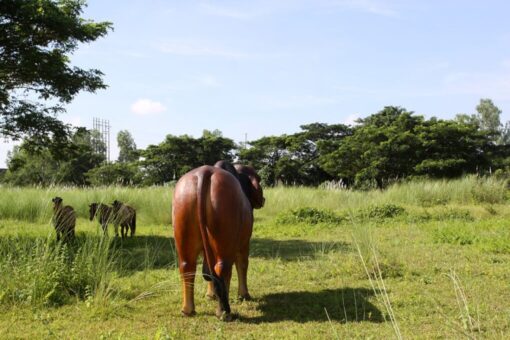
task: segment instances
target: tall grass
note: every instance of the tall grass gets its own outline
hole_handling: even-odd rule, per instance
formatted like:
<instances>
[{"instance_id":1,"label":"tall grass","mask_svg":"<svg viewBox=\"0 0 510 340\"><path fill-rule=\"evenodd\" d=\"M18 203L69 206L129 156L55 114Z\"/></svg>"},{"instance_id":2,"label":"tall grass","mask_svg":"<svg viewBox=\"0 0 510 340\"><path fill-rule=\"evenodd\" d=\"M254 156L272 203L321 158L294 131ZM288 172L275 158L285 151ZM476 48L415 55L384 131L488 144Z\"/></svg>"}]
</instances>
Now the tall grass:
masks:
<instances>
[{"instance_id":1,"label":"tall grass","mask_svg":"<svg viewBox=\"0 0 510 340\"><path fill-rule=\"evenodd\" d=\"M115 200L119 200L137 209L137 218L141 223L170 224L171 220L171 209L172 189L165 187L132 188L115 186L94 188L64 187L36 188L22 188L0 187L0 219L11 219L42 223L49 222L52 214L51 199L56 196L62 197L65 205L72 205L80 218L89 218L89 203L96 202L110 204Z\"/></svg>"},{"instance_id":2,"label":"tall grass","mask_svg":"<svg viewBox=\"0 0 510 340\"><path fill-rule=\"evenodd\" d=\"M397 204L421 206L443 205L448 203L467 204L494 204L506 202L506 182L495 178L481 178L474 176L468 176L461 179L453 180L421 181L396 184L383 191L377 190L365 192L342 189L330 190L302 187L286 187L266 188L265 193L267 203L263 210L255 212L258 217L276 216L283 208L290 209L306 207L343 211L358 210L370 205ZM0 219L11 219L42 223L49 222L51 218L51 198L58 196L63 198L65 204L73 206L80 218L88 218L88 205L92 202L110 203L116 199L137 208L137 217L140 223L171 224L171 212L172 188L162 187L131 188L111 186L110 187L88 188L65 187L35 188L20 188L0 187Z\"/></svg>"},{"instance_id":3,"label":"tall grass","mask_svg":"<svg viewBox=\"0 0 510 340\"><path fill-rule=\"evenodd\" d=\"M381 304L385 307L387 315L394 331L396 339L403 339L397 319L391 303L384 279L377 253L375 244L370 229L365 226L360 226L353 223L353 240L364 270L376 297L380 300Z\"/></svg>"},{"instance_id":4,"label":"tall grass","mask_svg":"<svg viewBox=\"0 0 510 340\"><path fill-rule=\"evenodd\" d=\"M87 299L101 301L108 295L113 276L117 253L110 239L106 237L96 237L90 236L77 238L73 244L55 243L52 238L18 237L0 238L0 300L0 304L11 305L56 306L64 304L74 299Z\"/></svg>"}]
</instances>

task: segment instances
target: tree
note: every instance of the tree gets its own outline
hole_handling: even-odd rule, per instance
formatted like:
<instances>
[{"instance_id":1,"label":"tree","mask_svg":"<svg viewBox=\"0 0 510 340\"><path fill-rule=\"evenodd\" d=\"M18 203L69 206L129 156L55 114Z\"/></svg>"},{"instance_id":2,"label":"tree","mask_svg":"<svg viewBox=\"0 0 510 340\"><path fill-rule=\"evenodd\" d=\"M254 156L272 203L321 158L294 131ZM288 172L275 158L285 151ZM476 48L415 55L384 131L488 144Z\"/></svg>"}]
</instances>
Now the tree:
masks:
<instances>
[{"instance_id":1,"label":"tree","mask_svg":"<svg viewBox=\"0 0 510 340\"><path fill-rule=\"evenodd\" d=\"M336 149L343 138L351 133L351 128L342 124L329 125L322 123L314 123L301 126L302 131L291 135L264 137L249 143L251 147L242 149L239 154L241 161L251 163L258 171L265 185L274 185L279 182L289 185L294 184L315 185L332 178L320 166L318 161L322 152Z\"/></svg>"},{"instance_id":2,"label":"tree","mask_svg":"<svg viewBox=\"0 0 510 340\"><path fill-rule=\"evenodd\" d=\"M494 104L491 99L481 99L479 104L477 105L476 109L478 113L478 117L480 124L480 128L483 130L488 131L493 133L497 133L500 129L501 125L500 119L500 115L502 111L496 106Z\"/></svg>"},{"instance_id":3,"label":"tree","mask_svg":"<svg viewBox=\"0 0 510 340\"><path fill-rule=\"evenodd\" d=\"M86 2L82 0L1 0L0 5L0 77L0 135L14 139L29 135L32 142L42 144L51 140L64 139L70 129L54 116L64 111L63 105L70 102L81 90L92 92L106 87L101 78L103 73L95 69L86 70L70 65L69 55L75 51L80 43L89 43L105 35L113 26L108 22L94 22L80 17Z\"/></svg>"},{"instance_id":4,"label":"tree","mask_svg":"<svg viewBox=\"0 0 510 340\"><path fill-rule=\"evenodd\" d=\"M413 171L413 167L416 162L416 152L419 142L414 130L423 122L423 117L414 115L403 108L397 107L386 107L381 111L364 119L359 119L359 125L355 127L352 135L345 137L336 150L321 155L320 164L330 175L337 179L342 179L345 183L363 186L367 183L375 182L380 189L390 181L409 176Z\"/></svg>"},{"instance_id":5,"label":"tree","mask_svg":"<svg viewBox=\"0 0 510 340\"><path fill-rule=\"evenodd\" d=\"M490 164L489 154L490 150L490 140L488 132L479 130L476 125L469 123L461 123L456 121L440 120L435 118L431 118L416 129L416 132L419 139L420 145L417 149L419 162L414 167L416 175L426 175L430 177L445 178L458 177L465 173L476 173L489 168Z\"/></svg>"},{"instance_id":6,"label":"tree","mask_svg":"<svg viewBox=\"0 0 510 340\"><path fill-rule=\"evenodd\" d=\"M137 185L141 183L143 178L137 164L133 163L114 163L110 164L104 164L98 167L96 167L90 170L85 174L90 184L95 186L116 185Z\"/></svg>"},{"instance_id":7,"label":"tree","mask_svg":"<svg viewBox=\"0 0 510 340\"><path fill-rule=\"evenodd\" d=\"M84 185L88 183L85 173L94 168L99 166L104 160L104 156L95 152L93 141L93 133L85 128L76 128L65 140L49 143L48 146L42 146L36 142L35 144L29 139L25 139L21 145L14 148L7 159L8 170L3 181L16 185L42 185L65 184Z\"/></svg>"},{"instance_id":8,"label":"tree","mask_svg":"<svg viewBox=\"0 0 510 340\"><path fill-rule=\"evenodd\" d=\"M234 142L230 139L221 136L220 132L210 132L205 130L202 137L197 139L187 135L179 136L167 135L164 141L157 145L150 145L142 152L143 160L141 163L145 176L144 180L145 184L162 184L177 179L193 168L203 165L212 165L219 160L224 160L231 161L233 157Z\"/></svg>"},{"instance_id":9,"label":"tree","mask_svg":"<svg viewBox=\"0 0 510 340\"><path fill-rule=\"evenodd\" d=\"M117 135L117 142L119 149L119 154L118 161L122 163L126 163L133 162L137 161L139 157L139 153L133 138L129 131L125 130L121 130Z\"/></svg>"}]
</instances>

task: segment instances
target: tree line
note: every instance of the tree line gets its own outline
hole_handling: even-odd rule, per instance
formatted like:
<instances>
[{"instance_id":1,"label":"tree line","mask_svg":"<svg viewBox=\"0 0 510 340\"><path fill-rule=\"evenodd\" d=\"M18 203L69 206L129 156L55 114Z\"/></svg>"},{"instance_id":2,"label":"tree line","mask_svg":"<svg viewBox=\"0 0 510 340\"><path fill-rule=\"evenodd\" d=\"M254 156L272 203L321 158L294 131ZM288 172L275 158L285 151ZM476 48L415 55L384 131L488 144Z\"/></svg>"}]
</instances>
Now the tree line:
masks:
<instances>
[{"instance_id":1,"label":"tree line","mask_svg":"<svg viewBox=\"0 0 510 340\"><path fill-rule=\"evenodd\" d=\"M279 184L316 186L327 181L335 181L344 186L358 188L382 188L396 181L412 178L453 178L468 174L488 175L495 172L499 174L506 173L510 164L509 130L508 123L504 126L500 122L501 112L490 99L482 99L474 115L458 115L453 119L426 118L400 107L389 106L365 118L358 119L355 125L314 123L301 126L301 131L287 135L265 137L243 144L237 144L231 139L224 137L221 132L204 130L201 137L167 135L161 143L138 149L130 133L125 130L118 133L117 140L120 149L118 161L106 164L102 151L103 146L96 131L78 128L66 138L56 137L44 146L29 138L25 138L20 146L15 147L8 157L8 169L2 181L14 185L46 185L59 184L82 185L163 185L174 181L191 169L205 164L212 165L219 159L250 164L257 169L265 185L270 186Z\"/></svg>"},{"instance_id":2,"label":"tree line","mask_svg":"<svg viewBox=\"0 0 510 340\"><path fill-rule=\"evenodd\" d=\"M395 181L417 177L450 178L472 173L483 175L492 173L505 174L509 166L510 124L502 125L500 121L501 112L490 99L482 99L473 115L462 114L450 120L423 117L400 107L389 106L351 125L314 123L301 126L301 131L288 135L264 137L244 145L223 136L220 131L205 131L201 137L168 135L160 144L138 149L130 133L124 130L117 136L121 154L116 162L106 164L97 132L81 128L72 128L58 120L57 114L65 111L65 106L81 91L94 92L108 87L102 80L103 73L96 69L85 69L72 65L70 57L80 44L90 43L108 34L114 28L111 22L97 22L81 17L86 0L1 0L0 5L0 128L0 137L23 142L8 155L8 171L0 174L2 182L14 185L43 185L60 184L83 185L160 185L174 181L190 169L205 164L211 164L220 159L250 163L260 172L264 185L315 185L329 181L356 188L375 187L382 188Z\"/></svg>"}]
</instances>

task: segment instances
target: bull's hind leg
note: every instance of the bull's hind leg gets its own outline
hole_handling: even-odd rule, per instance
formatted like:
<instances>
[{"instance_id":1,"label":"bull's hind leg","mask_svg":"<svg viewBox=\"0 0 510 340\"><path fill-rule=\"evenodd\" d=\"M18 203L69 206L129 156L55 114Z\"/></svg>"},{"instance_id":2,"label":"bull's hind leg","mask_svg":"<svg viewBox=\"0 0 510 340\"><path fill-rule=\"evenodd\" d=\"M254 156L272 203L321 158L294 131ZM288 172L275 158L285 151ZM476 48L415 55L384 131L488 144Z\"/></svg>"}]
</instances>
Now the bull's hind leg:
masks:
<instances>
[{"instance_id":1,"label":"bull's hind leg","mask_svg":"<svg viewBox=\"0 0 510 340\"><path fill-rule=\"evenodd\" d=\"M231 311L229 303L229 290L232 271L232 263L227 262L225 261L219 260L214 267L214 269L216 276L213 280L215 291L218 297L218 306L216 311L216 315L221 319L225 321L231 321L232 319Z\"/></svg>"},{"instance_id":2,"label":"bull's hind leg","mask_svg":"<svg viewBox=\"0 0 510 340\"><path fill-rule=\"evenodd\" d=\"M194 254L186 254L186 256L179 260L179 267L181 278L183 297L182 307L181 311L183 315L187 316L191 316L195 314L194 293L194 284L196 272L196 268L198 253Z\"/></svg>"},{"instance_id":3,"label":"bull's hind leg","mask_svg":"<svg viewBox=\"0 0 510 340\"><path fill-rule=\"evenodd\" d=\"M238 277L238 296L239 300L251 300L251 297L248 291L247 282L248 259L249 249L247 248L238 254L235 264Z\"/></svg>"},{"instance_id":4,"label":"bull's hind leg","mask_svg":"<svg viewBox=\"0 0 510 340\"><path fill-rule=\"evenodd\" d=\"M215 290L213 281L209 281L208 284L207 288L206 297L212 300L216 300L217 298L217 296Z\"/></svg>"}]
</instances>

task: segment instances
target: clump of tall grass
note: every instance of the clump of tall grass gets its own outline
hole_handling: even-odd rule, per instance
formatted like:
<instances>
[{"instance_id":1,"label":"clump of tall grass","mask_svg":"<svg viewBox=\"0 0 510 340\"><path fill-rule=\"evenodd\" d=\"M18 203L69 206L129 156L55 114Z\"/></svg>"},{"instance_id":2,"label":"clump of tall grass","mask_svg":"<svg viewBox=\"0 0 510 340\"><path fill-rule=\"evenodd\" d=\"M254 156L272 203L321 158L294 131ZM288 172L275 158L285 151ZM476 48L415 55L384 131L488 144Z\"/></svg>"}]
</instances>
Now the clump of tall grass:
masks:
<instances>
[{"instance_id":1,"label":"clump of tall grass","mask_svg":"<svg viewBox=\"0 0 510 340\"><path fill-rule=\"evenodd\" d=\"M375 245L370 228L355 225L353 229L353 240L366 275L375 294L385 308L388 317L394 332L397 339L402 339L402 335L400 329L396 316L391 303L384 279L387 276L383 274L383 266L380 262L377 253Z\"/></svg>"},{"instance_id":2,"label":"clump of tall grass","mask_svg":"<svg viewBox=\"0 0 510 340\"><path fill-rule=\"evenodd\" d=\"M507 193L507 181L491 177L478 177L473 175L454 180L426 180L414 181L396 184L388 188L385 193L385 200L395 203L401 203L413 205L428 206L441 205L449 203L468 204L488 204L501 203L505 202Z\"/></svg>"},{"instance_id":3,"label":"clump of tall grass","mask_svg":"<svg viewBox=\"0 0 510 340\"><path fill-rule=\"evenodd\" d=\"M171 211L172 189L167 187L155 187L135 188L115 186L91 188L58 186L45 188L33 187L20 188L14 187L0 187L0 218L42 223L46 223L50 221L52 213L51 199L56 196L62 197L66 203L74 208L78 217L89 218L89 204L95 202L111 204L114 200L118 200L135 208L140 223L171 224Z\"/></svg>"},{"instance_id":4,"label":"clump of tall grass","mask_svg":"<svg viewBox=\"0 0 510 340\"><path fill-rule=\"evenodd\" d=\"M481 333L480 318L478 314L475 319L472 309L470 308L465 290L455 270L450 269L450 272L446 276L451 280L455 294L458 310L458 317L453 319L445 313L438 307L438 311L443 317L448 325L450 325L455 331L469 339L477 339L477 334Z\"/></svg>"},{"instance_id":5,"label":"clump of tall grass","mask_svg":"<svg viewBox=\"0 0 510 340\"><path fill-rule=\"evenodd\" d=\"M93 237L77 238L74 244L55 242L49 238L5 237L0 239L0 300L0 304L13 305L54 306L63 305L74 299L90 299L103 300L110 292L116 258L116 252L109 238Z\"/></svg>"}]
</instances>

